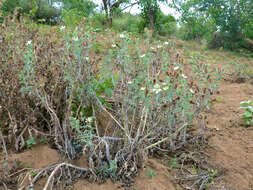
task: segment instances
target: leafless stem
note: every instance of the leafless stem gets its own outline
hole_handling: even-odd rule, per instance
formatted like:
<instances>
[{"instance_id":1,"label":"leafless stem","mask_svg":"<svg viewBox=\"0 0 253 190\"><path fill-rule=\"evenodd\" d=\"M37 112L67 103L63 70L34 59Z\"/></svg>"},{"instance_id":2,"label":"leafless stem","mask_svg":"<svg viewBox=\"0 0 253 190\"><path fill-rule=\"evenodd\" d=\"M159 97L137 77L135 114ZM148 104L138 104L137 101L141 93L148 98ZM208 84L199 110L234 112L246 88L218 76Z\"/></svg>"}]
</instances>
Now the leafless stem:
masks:
<instances>
[{"instance_id":1,"label":"leafless stem","mask_svg":"<svg viewBox=\"0 0 253 190\"><path fill-rule=\"evenodd\" d=\"M2 134L2 132L0 129L0 137L2 140L3 149L5 153L6 157L7 161L8 159L8 153L6 148L6 144L4 138Z\"/></svg>"}]
</instances>

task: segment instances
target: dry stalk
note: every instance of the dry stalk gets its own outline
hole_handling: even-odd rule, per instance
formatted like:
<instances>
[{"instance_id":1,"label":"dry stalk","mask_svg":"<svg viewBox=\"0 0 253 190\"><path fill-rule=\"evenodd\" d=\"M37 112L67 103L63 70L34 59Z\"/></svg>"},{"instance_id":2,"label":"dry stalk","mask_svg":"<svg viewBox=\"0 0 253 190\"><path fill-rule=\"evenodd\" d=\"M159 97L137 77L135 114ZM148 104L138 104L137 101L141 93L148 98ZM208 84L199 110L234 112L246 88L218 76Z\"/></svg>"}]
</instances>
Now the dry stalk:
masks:
<instances>
[{"instance_id":1,"label":"dry stalk","mask_svg":"<svg viewBox=\"0 0 253 190\"><path fill-rule=\"evenodd\" d=\"M5 155L6 160L8 160L8 154L5 141L1 130L0 131L0 137L2 141L3 151L4 149Z\"/></svg>"}]
</instances>

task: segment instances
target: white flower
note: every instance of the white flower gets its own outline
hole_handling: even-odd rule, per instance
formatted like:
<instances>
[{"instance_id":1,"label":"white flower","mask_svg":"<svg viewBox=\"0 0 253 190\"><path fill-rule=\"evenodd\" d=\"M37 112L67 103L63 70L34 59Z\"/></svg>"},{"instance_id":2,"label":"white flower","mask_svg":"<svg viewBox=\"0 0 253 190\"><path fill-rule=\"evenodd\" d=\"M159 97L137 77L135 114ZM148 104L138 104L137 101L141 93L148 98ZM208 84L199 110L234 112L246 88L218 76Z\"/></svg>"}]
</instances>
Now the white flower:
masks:
<instances>
[{"instance_id":1,"label":"white flower","mask_svg":"<svg viewBox=\"0 0 253 190\"><path fill-rule=\"evenodd\" d=\"M154 91L157 95L161 90L162 89L153 89L153 93Z\"/></svg>"},{"instance_id":2,"label":"white flower","mask_svg":"<svg viewBox=\"0 0 253 190\"><path fill-rule=\"evenodd\" d=\"M155 84L154 87L155 88L157 89L161 87L160 86L159 84Z\"/></svg>"},{"instance_id":3,"label":"white flower","mask_svg":"<svg viewBox=\"0 0 253 190\"><path fill-rule=\"evenodd\" d=\"M185 79L189 78L185 75L183 74L182 74L182 77Z\"/></svg>"},{"instance_id":4,"label":"white flower","mask_svg":"<svg viewBox=\"0 0 253 190\"><path fill-rule=\"evenodd\" d=\"M116 46L116 44L112 44L112 47L115 48Z\"/></svg>"},{"instance_id":5,"label":"white flower","mask_svg":"<svg viewBox=\"0 0 253 190\"><path fill-rule=\"evenodd\" d=\"M126 37L125 34L120 34L119 38L120 37L121 38L125 38Z\"/></svg>"},{"instance_id":6,"label":"white flower","mask_svg":"<svg viewBox=\"0 0 253 190\"><path fill-rule=\"evenodd\" d=\"M139 57L142 58L146 56L146 54L144 54Z\"/></svg>"},{"instance_id":7,"label":"white flower","mask_svg":"<svg viewBox=\"0 0 253 190\"><path fill-rule=\"evenodd\" d=\"M170 87L166 86L164 87L163 88L164 92L165 91L169 89L169 88Z\"/></svg>"},{"instance_id":8,"label":"white flower","mask_svg":"<svg viewBox=\"0 0 253 190\"><path fill-rule=\"evenodd\" d=\"M167 41L163 43L165 44L163 45L169 45L169 42Z\"/></svg>"},{"instance_id":9,"label":"white flower","mask_svg":"<svg viewBox=\"0 0 253 190\"><path fill-rule=\"evenodd\" d=\"M141 87L140 90L144 91L145 89L145 87Z\"/></svg>"},{"instance_id":10,"label":"white flower","mask_svg":"<svg viewBox=\"0 0 253 190\"><path fill-rule=\"evenodd\" d=\"M27 44L27 46L32 44L32 40L28 40L30 41L27 41L26 46Z\"/></svg>"},{"instance_id":11,"label":"white flower","mask_svg":"<svg viewBox=\"0 0 253 190\"><path fill-rule=\"evenodd\" d=\"M87 123L91 123L93 120L93 118L92 117L88 117L86 120Z\"/></svg>"},{"instance_id":12,"label":"white flower","mask_svg":"<svg viewBox=\"0 0 253 190\"><path fill-rule=\"evenodd\" d=\"M154 87L154 88L155 89L151 90L157 94L162 91L159 84L155 84Z\"/></svg>"},{"instance_id":13,"label":"white flower","mask_svg":"<svg viewBox=\"0 0 253 190\"><path fill-rule=\"evenodd\" d=\"M128 84L132 84L132 81L129 81Z\"/></svg>"},{"instance_id":14,"label":"white flower","mask_svg":"<svg viewBox=\"0 0 253 190\"><path fill-rule=\"evenodd\" d=\"M85 57L85 60L88 61L89 61L89 57Z\"/></svg>"},{"instance_id":15,"label":"white flower","mask_svg":"<svg viewBox=\"0 0 253 190\"><path fill-rule=\"evenodd\" d=\"M72 41L78 41L80 39L76 36L75 35L72 39L74 40Z\"/></svg>"},{"instance_id":16,"label":"white flower","mask_svg":"<svg viewBox=\"0 0 253 190\"><path fill-rule=\"evenodd\" d=\"M163 47L160 45L157 46L158 49Z\"/></svg>"},{"instance_id":17,"label":"white flower","mask_svg":"<svg viewBox=\"0 0 253 190\"><path fill-rule=\"evenodd\" d=\"M244 103L250 104L251 102L251 100L247 100L249 101L243 101L239 103L242 104L246 104Z\"/></svg>"},{"instance_id":18,"label":"white flower","mask_svg":"<svg viewBox=\"0 0 253 190\"><path fill-rule=\"evenodd\" d=\"M190 89L190 91L193 95L195 93L193 89Z\"/></svg>"},{"instance_id":19,"label":"white flower","mask_svg":"<svg viewBox=\"0 0 253 190\"><path fill-rule=\"evenodd\" d=\"M174 71L178 70L179 68L179 66L175 66L177 67L174 67Z\"/></svg>"},{"instance_id":20,"label":"white flower","mask_svg":"<svg viewBox=\"0 0 253 190\"><path fill-rule=\"evenodd\" d=\"M61 31L65 30L66 27L65 26L61 26L60 29Z\"/></svg>"}]
</instances>

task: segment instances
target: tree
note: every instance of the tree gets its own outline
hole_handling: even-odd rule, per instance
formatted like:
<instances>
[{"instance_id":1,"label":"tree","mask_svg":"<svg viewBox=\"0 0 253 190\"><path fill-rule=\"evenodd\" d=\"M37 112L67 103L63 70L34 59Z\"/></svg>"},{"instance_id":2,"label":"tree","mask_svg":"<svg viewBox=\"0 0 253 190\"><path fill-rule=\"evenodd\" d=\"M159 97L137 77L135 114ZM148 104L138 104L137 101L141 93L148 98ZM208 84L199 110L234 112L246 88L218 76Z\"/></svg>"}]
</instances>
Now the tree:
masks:
<instances>
[{"instance_id":1,"label":"tree","mask_svg":"<svg viewBox=\"0 0 253 190\"><path fill-rule=\"evenodd\" d=\"M121 7L124 3L126 5L131 1L129 0L102 0L103 4L103 8L105 12L108 22L109 26L110 25L112 24L112 20L115 12L119 9L120 9L120 5Z\"/></svg>"},{"instance_id":2,"label":"tree","mask_svg":"<svg viewBox=\"0 0 253 190\"><path fill-rule=\"evenodd\" d=\"M9 13L13 13L13 11L17 8L19 8L19 14L27 14L32 18L35 20L44 19L47 23L51 22L53 18L57 17L60 15L60 11L54 7L52 5L53 2L49 0L5 0L1 6L0 4L0 8L3 12L3 15L4 17L8 15Z\"/></svg>"},{"instance_id":3,"label":"tree","mask_svg":"<svg viewBox=\"0 0 253 190\"><path fill-rule=\"evenodd\" d=\"M62 0L62 2L64 6L63 6L65 10L71 10L75 9L77 13L84 17L89 17L94 14L94 10L96 7L95 3L93 1L89 0Z\"/></svg>"},{"instance_id":4,"label":"tree","mask_svg":"<svg viewBox=\"0 0 253 190\"><path fill-rule=\"evenodd\" d=\"M226 48L234 49L246 37L244 32L245 28L253 17L253 0L183 0L185 1L179 0L174 0L174 4L177 9L182 13L182 16L189 14L193 12L198 13L214 21L216 28L216 32L219 32L219 35L224 43L220 45Z\"/></svg>"},{"instance_id":5,"label":"tree","mask_svg":"<svg viewBox=\"0 0 253 190\"><path fill-rule=\"evenodd\" d=\"M153 30L156 28L157 20L158 15L160 10L159 3L160 2L167 2L167 0L139 0L138 3L140 7L142 12L141 11L141 16L142 16L146 23L146 25Z\"/></svg>"}]
</instances>

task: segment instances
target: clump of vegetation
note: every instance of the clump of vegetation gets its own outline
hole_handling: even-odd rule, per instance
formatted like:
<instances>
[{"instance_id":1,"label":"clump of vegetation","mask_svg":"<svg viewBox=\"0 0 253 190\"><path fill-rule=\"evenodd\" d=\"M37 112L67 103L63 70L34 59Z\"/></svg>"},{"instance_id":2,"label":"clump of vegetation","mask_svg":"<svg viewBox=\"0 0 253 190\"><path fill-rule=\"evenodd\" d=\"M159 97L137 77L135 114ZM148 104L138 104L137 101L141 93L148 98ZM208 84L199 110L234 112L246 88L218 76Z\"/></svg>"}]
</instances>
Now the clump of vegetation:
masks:
<instances>
[{"instance_id":1,"label":"clump of vegetation","mask_svg":"<svg viewBox=\"0 0 253 190\"><path fill-rule=\"evenodd\" d=\"M12 139L9 143L16 151L20 151L34 144L36 137L45 139L58 149L65 157L71 160L78 158L83 154L87 154L90 168L81 168L65 163L49 166L30 178L30 184L34 184L45 172L52 172L47 181L47 185L53 182L55 176L62 175L55 184L56 185L69 176L68 171L72 172L73 180L77 173L82 177L100 181L109 178L131 184L138 172L138 168L143 166L146 156L160 150L175 151L193 139L195 135L190 132L192 128L204 128L201 113L207 108L210 97L217 89L221 71L210 68L193 57L187 73L183 70L185 66L174 52L173 43L168 41L162 43L152 44L148 39L144 41L125 33L116 35L99 64L95 64L92 60L95 54L93 47L98 34L87 30L85 24L79 24L74 30L63 26L51 28L50 34L41 32L23 17L19 17L19 21L7 17L4 22L4 27L0 28L1 38L0 45L1 59L0 82L2 114L7 122L1 123L1 130ZM99 122L101 117L105 117L112 123ZM144 50L140 47L150 47ZM59 174L59 168L64 173ZM74 182L67 180L67 184Z\"/></svg>"},{"instance_id":2,"label":"clump of vegetation","mask_svg":"<svg viewBox=\"0 0 253 190\"><path fill-rule=\"evenodd\" d=\"M39 22L48 23L55 23L60 15L61 14L60 10L54 7L52 3L52 1L36 0L5 0L0 5L0 9L3 13L2 17L4 18L10 14L10 13L14 13L15 10L18 11L18 14L27 15L33 19Z\"/></svg>"},{"instance_id":3,"label":"clump of vegetation","mask_svg":"<svg viewBox=\"0 0 253 190\"><path fill-rule=\"evenodd\" d=\"M244 109L246 111L243 114L243 120L245 124L250 126L253 125L253 101L249 100L247 101L245 101L241 102L241 104L240 109Z\"/></svg>"}]
</instances>

